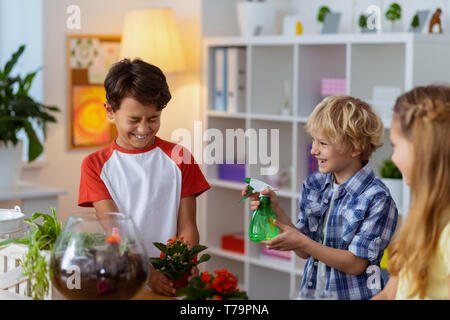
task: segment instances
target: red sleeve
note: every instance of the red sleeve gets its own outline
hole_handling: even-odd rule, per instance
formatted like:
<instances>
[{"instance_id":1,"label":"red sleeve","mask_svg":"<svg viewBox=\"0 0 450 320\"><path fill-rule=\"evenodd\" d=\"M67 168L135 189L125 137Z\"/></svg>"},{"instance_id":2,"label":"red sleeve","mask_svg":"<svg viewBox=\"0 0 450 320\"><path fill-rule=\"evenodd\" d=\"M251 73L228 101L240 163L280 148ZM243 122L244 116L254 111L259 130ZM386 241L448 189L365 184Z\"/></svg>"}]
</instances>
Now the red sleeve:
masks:
<instances>
[{"instance_id":1,"label":"red sleeve","mask_svg":"<svg viewBox=\"0 0 450 320\"><path fill-rule=\"evenodd\" d=\"M92 202L107 199L112 199L112 198L104 183L100 177L101 172L103 163L100 159L96 159L92 155L85 158L82 163L81 170L81 175L79 193L78 205L82 207L93 207Z\"/></svg>"},{"instance_id":2,"label":"red sleeve","mask_svg":"<svg viewBox=\"0 0 450 320\"><path fill-rule=\"evenodd\" d=\"M181 164L179 164L182 174L182 179L181 198L187 197L193 195L198 196L210 188L210 186L204 176L198 164L196 163L194 158L186 148L182 148L183 155L182 159L190 159L190 161L183 160Z\"/></svg>"}]
</instances>

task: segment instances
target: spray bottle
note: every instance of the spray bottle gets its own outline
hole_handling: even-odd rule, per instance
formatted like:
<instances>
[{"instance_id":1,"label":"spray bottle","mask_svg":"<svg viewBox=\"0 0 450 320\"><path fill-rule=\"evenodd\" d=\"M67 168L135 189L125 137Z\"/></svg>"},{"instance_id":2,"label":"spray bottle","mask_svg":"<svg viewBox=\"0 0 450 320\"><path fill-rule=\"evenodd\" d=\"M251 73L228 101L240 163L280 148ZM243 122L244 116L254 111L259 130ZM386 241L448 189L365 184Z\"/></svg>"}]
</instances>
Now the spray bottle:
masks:
<instances>
[{"instance_id":1,"label":"spray bottle","mask_svg":"<svg viewBox=\"0 0 450 320\"><path fill-rule=\"evenodd\" d=\"M251 218L249 229L249 234L250 240L257 242L264 240L269 240L278 235L279 231L277 227L274 225L273 221L277 218L271 206L269 197L264 195L260 195L260 205L254 212ZM255 192L260 192L268 188L275 191L276 189L265 183L256 179L246 178L245 180L248 189L245 195L240 202L244 201L246 199Z\"/></svg>"}]
</instances>

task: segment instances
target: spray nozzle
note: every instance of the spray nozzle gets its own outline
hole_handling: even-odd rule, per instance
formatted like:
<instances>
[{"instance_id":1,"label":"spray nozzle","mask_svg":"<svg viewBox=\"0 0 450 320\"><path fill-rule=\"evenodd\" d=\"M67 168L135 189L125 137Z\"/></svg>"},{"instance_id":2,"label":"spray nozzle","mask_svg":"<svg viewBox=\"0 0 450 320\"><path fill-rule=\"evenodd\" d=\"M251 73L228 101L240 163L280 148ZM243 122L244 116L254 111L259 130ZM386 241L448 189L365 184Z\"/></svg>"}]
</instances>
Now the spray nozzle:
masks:
<instances>
[{"instance_id":1,"label":"spray nozzle","mask_svg":"<svg viewBox=\"0 0 450 320\"><path fill-rule=\"evenodd\" d=\"M256 192L260 192L268 188L275 191L276 189L274 188L262 181L250 178L245 178L245 181L247 185L247 191L246 193L240 201L241 202L245 201L251 195Z\"/></svg>"}]
</instances>

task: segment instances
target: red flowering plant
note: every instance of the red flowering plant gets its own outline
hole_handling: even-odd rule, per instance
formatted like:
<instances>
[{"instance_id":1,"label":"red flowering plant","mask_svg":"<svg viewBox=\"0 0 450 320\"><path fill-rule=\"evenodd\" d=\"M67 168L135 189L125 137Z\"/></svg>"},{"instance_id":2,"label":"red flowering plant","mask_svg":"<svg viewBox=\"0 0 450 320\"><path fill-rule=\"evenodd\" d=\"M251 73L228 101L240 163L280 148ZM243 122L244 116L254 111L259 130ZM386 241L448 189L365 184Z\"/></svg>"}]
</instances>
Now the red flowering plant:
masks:
<instances>
[{"instance_id":1,"label":"red flowering plant","mask_svg":"<svg viewBox=\"0 0 450 320\"><path fill-rule=\"evenodd\" d=\"M153 243L161 252L160 257L151 257L149 260L155 269L160 271L172 280L177 280L181 278L187 278L191 269L201 263L209 260L210 256L206 254L201 255L200 259L197 258L198 253L208 248L202 245L195 245L189 249L189 242L184 241L183 237L176 237L168 240L169 241L165 244L158 242Z\"/></svg>"},{"instance_id":2,"label":"red flowering plant","mask_svg":"<svg viewBox=\"0 0 450 320\"><path fill-rule=\"evenodd\" d=\"M215 275L211 274L206 271L191 279L189 286L177 290L177 296L184 296L184 300L248 300L247 292L241 291L237 288L237 278L232 273L227 271L227 269L220 270L214 270Z\"/></svg>"}]
</instances>

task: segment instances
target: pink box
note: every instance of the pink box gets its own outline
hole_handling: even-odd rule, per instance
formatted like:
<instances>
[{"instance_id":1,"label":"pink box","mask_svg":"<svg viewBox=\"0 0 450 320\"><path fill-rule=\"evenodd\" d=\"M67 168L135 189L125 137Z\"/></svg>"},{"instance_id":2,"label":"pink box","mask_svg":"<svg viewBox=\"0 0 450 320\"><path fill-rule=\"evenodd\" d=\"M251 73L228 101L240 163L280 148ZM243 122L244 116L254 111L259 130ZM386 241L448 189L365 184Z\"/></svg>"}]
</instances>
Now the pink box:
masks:
<instances>
[{"instance_id":1,"label":"pink box","mask_svg":"<svg viewBox=\"0 0 450 320\"><path fill-rule=\"evenodd\" d=\"M347 94L347 86L346 79L334 78L325 78L321 80L321 95L324 97L333 95L338 94Z\"/></svg>"},{"instance_id":2,"label":"pink box","mask_svg":"<svg viewBox=\"0 0 450 320\"><path fill-rule=\"evenodd\" d=\"M288 260L292 259L291 258L291 256L290 251L284 251L268 249L267 248L266 246L262 246L262 254L270 256L272 256Z\"/></svg>"}]
</instances>

